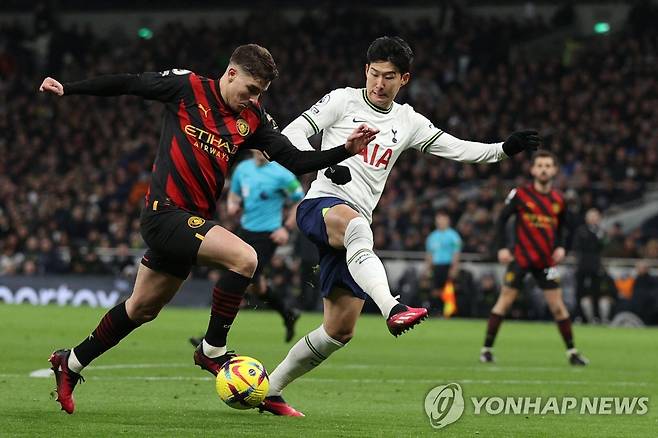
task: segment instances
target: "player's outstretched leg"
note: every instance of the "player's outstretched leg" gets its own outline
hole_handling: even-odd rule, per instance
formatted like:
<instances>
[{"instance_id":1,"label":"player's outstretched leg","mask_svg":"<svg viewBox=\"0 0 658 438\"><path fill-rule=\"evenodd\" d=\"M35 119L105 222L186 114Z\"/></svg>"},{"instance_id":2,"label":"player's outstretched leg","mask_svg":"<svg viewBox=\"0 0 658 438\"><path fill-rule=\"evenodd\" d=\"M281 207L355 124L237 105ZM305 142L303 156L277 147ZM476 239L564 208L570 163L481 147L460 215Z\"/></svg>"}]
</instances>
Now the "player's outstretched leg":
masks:
<instances>
[{"instance_id":1,"label":"player's outstretched leg","mask_svg":"<svg viewBox=\"0 0 658 438\"><path fill-rule=\"evenodd\" d=\"M207 331L202 341L195 350L193 358L196 365L216 376L224 362L237 355L232 351L228 351L226 347L228 332L238 312L241 301L250 282L251 278L232 271L225 271L217 283L213 291L211 314Z\"/></svg>"},{"instance_id":2,"label":"player's outstretched leg","mask_svg":"<svg viewBox=\"0 0 658 438\"><path fill-rule=\"evenodd\" d=\"M270 375L270 387L267 398L260 407L260 412L267 411L275 415L292 416L303 416L303 414L295 409L284 401L281 395L282 390L290 383L299 377L307 373L319 365L333 353L346 345L328 335L323 325L322 325L298 341L290 350L287 356L275 369Z\"/></svg>"},{"instance_id":3,"label":"player's outstretched leg","mask_svg":"<svg viewBox=\"0 0 658 438\"><path fill-rule=\"evenodd\" d=\"M361 216L357 215L348 222L345 228L343 245L346 249L346 261L349 272L354 280L375 302L386 319L389 330L396 337L418 324L427 317L427 309L421 308L412 308L398 302L396 298L392 296L389 286L386 272L382 262L373 250L374 243L372 231L367 220ZM336 206L341 207L350 208L345 206Z\"/></svg>"},{"instance_id":4,"label":"player's outstretched leg","mask_svg":"<svg viewBox=\"0 0 658 438\"><path fill-rule=\"evenodd\" d=\"M356 322L363 307L364 301L353 296L351 292L335 288L328 298L324 298L324 320L322 325L299 340L290 350L287 356L274 370L270 375L270 386L267 398L260 407L261 412L265 410L276 415L291 416L302 416L303 414L285 402L282 397L282 392L285 387L299 377L307 373L319 365L333 353L343 347L352 338Z\"/></svg>"},{"instance_id":5,"label":"player's outstretched leg","mask_svg":"<svg viewBox=\"0 0 658 438\"><path fill-rule=\"evenodd\" d=\"M50 359L55 376L57 388L57 399L63 410L70 414L74 413L75 405L72 393L77 383L81 379L80 372L93 360L117 344L133 330L140 325L129 318L126 311L126 304L123 302L106 313L94 331L76 347L72 350L64 349L57 350L51 354Z\"/></svg>"},{"instance_id":6,"label":"player's outstretched leg","mask_svg":"<svg viewBox=\"0 0 658 438\"><path fill-rule=\"evenodd\" d=\"M56 379L58 400L64 410L68 413L73 413L75 406L72 393L77 383L81 378L79 373L95 359L116 345L136 328L142 324L154 319L165 304L171 300L184 280L178 278L171 275L158 272L140 264L133 292L127 300L117 305L105 314L94 331L78 345L71 350L61 349L52 353L50 360Z\"/></svg>"}]
</instances>

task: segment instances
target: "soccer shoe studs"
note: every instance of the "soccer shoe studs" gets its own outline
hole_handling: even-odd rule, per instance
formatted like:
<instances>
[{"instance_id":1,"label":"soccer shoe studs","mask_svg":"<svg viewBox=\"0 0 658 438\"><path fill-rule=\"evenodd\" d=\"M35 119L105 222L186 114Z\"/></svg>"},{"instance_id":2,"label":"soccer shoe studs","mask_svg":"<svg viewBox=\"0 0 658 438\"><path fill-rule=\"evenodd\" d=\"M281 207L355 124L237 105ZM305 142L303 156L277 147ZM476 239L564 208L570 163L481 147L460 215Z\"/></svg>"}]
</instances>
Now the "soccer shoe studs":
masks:
<instances>
[{"instance_id":1,"label":"soccer shoe studs","mask_svg":"<svg viewBox=\"0 0 658 438\"><path fill-rule=\"evenodd\" d=\"M417 325L428 316L428 310L424 308L417 308L407 307L407 310L394 314L387 319L387 325L390 332L393 336L397 337Z\"/></svg>"}]
</instances>

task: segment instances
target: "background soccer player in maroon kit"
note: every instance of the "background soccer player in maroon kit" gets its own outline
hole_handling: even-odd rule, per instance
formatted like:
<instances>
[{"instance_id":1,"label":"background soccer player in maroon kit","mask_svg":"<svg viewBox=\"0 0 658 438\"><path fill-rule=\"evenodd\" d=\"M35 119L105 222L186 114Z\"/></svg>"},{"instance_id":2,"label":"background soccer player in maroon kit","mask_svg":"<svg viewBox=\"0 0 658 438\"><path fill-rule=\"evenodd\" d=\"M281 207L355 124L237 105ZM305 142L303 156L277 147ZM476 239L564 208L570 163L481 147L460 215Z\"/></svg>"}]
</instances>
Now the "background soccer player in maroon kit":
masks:
<instances>
[{"instance_id":1,"label":"background soccer player in maroon kit","mask_svg":"<svg viewBox=\"0 0 658 438\"><path fill-rule=\"evenodd\" d=\"M548 151L538 151L533 155L531 167L532 183L512 190L508 196L497 224L498 252L498 261L508 265L499 297L490 314L484 345L479 359L483 362L494 362L492 348L497 332L504 317L522 288L524 279L528 273L532 274L541 289L566 345L569 362L573 365L585 365L589 362L577 352L574 346L570 316L562 298L562 291L559 285L559 275L555 267L565 256L565 204L562 195L552 188L553 180L558 171L557 157ZM515 215L515 240L513 251L507 247L505 232L507 220Z\"/></svg>"},{"instance_id":2,"label":"background soccer player in maroon kit","mask_svg":"<svg viewBox=\"0 0 658 438\"><path fill-rule=\"evenodd\" d=\"M362 150L373 140L378 131L362 125L355 129L344 144L326 151L299 151L277 128L257 100L279 74L269 51L253 43L236 48L222 77L216 80L205 78L186 70L112 75L63 84L52 78L45 78L39 90L61 96L75 94L110 96L129 94L163 102L165 106L161 136L141 220L141 233L149 248L141 262L131 297L108 312L90 335L74 348L55 351L50 358L57 382L58 401L68 414L74 411L73 390L80 378L80 371L93 360L114 346L137 327L155 318L166 303L170 301L197 263L226 269L213 290L210 322L203 341L194 354L195 363L215 376L223 363L236 354L226 349L226 339L245 291L257 266L257 255L253 248L213 220L225 179L238 151L245 148L262 150L268 159L276 161L296 174L319 170L338 163Z\"/></svg>"}]
</instances>

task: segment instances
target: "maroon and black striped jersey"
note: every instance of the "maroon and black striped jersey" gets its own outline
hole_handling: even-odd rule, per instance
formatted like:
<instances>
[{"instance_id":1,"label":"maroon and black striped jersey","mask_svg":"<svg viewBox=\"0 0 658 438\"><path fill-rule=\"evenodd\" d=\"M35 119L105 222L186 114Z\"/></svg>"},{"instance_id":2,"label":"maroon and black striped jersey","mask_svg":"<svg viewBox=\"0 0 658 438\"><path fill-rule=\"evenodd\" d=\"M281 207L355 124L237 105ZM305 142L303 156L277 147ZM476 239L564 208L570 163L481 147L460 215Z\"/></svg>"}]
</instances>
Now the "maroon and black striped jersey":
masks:
<instances>
[{"instance_id":1,"label":"maroon and black striped jersey","mask_svg":"<svg viewBox=\"0 0 658 438\"><path fill-rule=\"evenodd\" d=\"M265 113L260 106L250 105L237 115L223 103L219 90L219 81L206 78L184 70L170 70L160 73L145 73L140 75L144 97L163 101L166 107L160 141L154 165L151 185L146 196L147 205L151 200L167 200L180 207L208 218L213 216L216 208L216 201L220 196L228 170L239 150L250 146L249 142L263 125L268 129L270 124Z\"/></svg>"},{"instance_id":2,"label":"maroon and black striped jersey","mask_svg":"<svg viewBox=\"0 0 658 438\"><path fill-rule=\"evenodd\" d=\"M544 269L554 265L552 254L555 248L560 246L564 247L565 233L565 203L561 194L555 190L545 193L538 192L532 184L513 189L508 196L498 222L497 228L498 248L506 247L506 225L509 218L515 215L515 239L513 251L516 262L523 268L531 268Z\"/></svg>"},{"instance_id":3,"label":"maroon and black striped jersey","mask_svg":"<svg viewBox=\"0 0 658 438\"><path fill-rule=\"evenodd\" d=\"M212 218L215 214L217 201L221 194L228 171L238 151L252 148L262 150L268 158L277 161L295 173L304 173L330 166L352 155L342 146L324 151L300 151L291 144L287 137L281 134L271 118L260 105L251 103L239 113L233 112L224 102L219 89L219 81L206 78L189 71L173 69L161 72L148 72L137 75L133 74L110 75L77 82L64 84L64 94L85 94L105 96L131 94L163 102L165 106L161 136L153 168L152 181L146 196L146 204L157 201L166 201L205 218Z\"/></svg>"}]
</instances>

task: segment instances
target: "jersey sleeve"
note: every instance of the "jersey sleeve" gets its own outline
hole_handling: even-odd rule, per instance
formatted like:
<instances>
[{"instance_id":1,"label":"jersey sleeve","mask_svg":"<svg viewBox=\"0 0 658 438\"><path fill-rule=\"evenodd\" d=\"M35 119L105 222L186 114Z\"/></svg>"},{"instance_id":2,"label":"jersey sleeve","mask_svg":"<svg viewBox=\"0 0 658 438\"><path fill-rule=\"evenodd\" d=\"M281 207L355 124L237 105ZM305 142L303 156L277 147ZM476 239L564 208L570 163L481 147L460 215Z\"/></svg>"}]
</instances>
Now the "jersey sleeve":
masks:
<instances>
[{"instance_id":1,"label":"jersey sleeve","mask_svg":"<svg viewBox=\"0 0 658 438\"><path fill-rule=\"evenodd\" d=\"M344 112L347 100L347 93L345 89L336 89L326 95L298 117L285 128L283 132L298 149L305 150L314 150L308 141L308 138L328 127L332 125L341 117Z\"/></svg>"},{"instance_id":2,"label":"jersey sleeve","mask_svg":"<svg viewBox=\"0 0 658 438\"><path fill-rule=\"evenodd\" d=\"M466 162L474 162L491 163L500 161L508 157L502 150L502 142L496 143L484 143L462 140L451 135L434 126L427 118L420 114L414 112L411 118L412 126L415 126L414 135L409 146L425 153L457 161Z\"/></svg>"},{"instance_id":3,"label":"jersey sleeve","mask_svg":"<svg viewBox=\"0 0 658 438\"><path fill-rule=\"evenodd\" d=\"M186 88L189 87L189 76L195 74L188 70L174 69L161 72L147 72L139 75L140 79L136 93L147 99L157 100L163 102L177 102L182 96Z\"/></svg>"},{"instance_id":4,"label":"jersey sleeve","mask_svg":"<svg viewBox=\"0 0 658 438\"><path fill-rule=\"evenodd\" d=\"M507 247L506 228L509 218L515 214L518 201L518 197L516 196L517 190L516 188L511 190L507 197L503 208L501 211L496 224L496 229L495 246L496 250L502 249Z\"/></svg>"},{"instance_id":5,"label":"jersey sleeve","mask_svg":"<svg viewBox=\"0 0 658 438\"><path fill-rule=\"evenodd\" d=\"M106 96L135 95L154 100L165 102L178 101L182 96L185 89L189 84L188 75L194 74L187 70L174 69L161 72L147 72L139 74L121 74L101 76L76 82L64 83L64 95L71 95L79 94L83 95Z\"/></svg>"}]
</instances>

